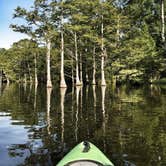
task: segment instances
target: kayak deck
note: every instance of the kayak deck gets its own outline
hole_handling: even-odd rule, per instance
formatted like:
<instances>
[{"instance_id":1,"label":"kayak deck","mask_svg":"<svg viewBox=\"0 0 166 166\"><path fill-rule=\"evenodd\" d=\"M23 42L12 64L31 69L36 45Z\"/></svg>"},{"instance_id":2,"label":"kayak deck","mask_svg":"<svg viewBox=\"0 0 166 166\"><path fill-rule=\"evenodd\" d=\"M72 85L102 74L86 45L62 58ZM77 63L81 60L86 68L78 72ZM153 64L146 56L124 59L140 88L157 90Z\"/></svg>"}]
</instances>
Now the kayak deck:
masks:
<instances>
[{"instance_id":1,"label":"kayak deck","mask_svg":"<svg viewBox=\"0 0 166 166\"><path fill-rule=\"evenodd\" d=\"M68 153L57 165L58 166L82 166L80 165L89 166L114 166L113 164L96 146L89 142L82 142L79 144Z\"/></svg>"}]
</instances>

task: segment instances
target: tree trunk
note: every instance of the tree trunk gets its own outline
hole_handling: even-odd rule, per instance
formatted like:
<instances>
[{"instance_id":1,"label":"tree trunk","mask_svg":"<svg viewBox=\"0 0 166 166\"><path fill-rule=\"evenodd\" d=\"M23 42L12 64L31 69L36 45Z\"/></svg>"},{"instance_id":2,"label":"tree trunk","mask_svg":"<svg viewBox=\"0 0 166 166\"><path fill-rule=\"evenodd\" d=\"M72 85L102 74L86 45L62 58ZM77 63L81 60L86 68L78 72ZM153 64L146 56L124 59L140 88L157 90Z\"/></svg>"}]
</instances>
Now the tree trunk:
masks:
<instances>
[{"instance_id":1,"label":"tree trunk","mask_svg":"<svg viewBox=\"0 0 166 166\"><path fill-rule=\"evenodd\" d=\"M28 64L28 68L29 76L29 82L32 82L32 78L30 68L29 62Z\"/></svg>"},{"instance_id":2,"label":"tree trunk","mask_svg":"<svg viewBox=\"0 0 166 166\"><path fill-rule=\"evenodd\" d=\"M27 74L25 72L24 77L24 83L27 83Z\"/></svg>"},{"instance_id":3,"label":"tree trunk","mask_svg":"<svg viewBox=\"0 0 166 166\"><path fill-rule=\"evenodd\" d=\"M96 85L96 78L95 80L96 72L96 66L95 53L95 46L93 49L93 79L92 84L95 85Z\"/></svg>"},{"instance_id":4,"label":"tree trunk","mask_svg":"<svg viewBox=\"0 0 166 166\"><path fill-rule=\"evenodd\" d=\"M8 77L6 78L7 80L7 85L11 84L10 83L10 81Z\"/></svg>"},{"instance_id":5,"label":"tree trunk","mask_svg":"<svg viewBox=\"0 0 166 166\"><path fill-rule=\"evenodd\" d=\"M61 15L61 75L60 88L66 88L67 86L65 81L64 72L64 41L63 26L63 15Z\"/></svg>"},{"instance_id":6,"label":"tree trunk","mask_svg":"<svg viewBox=\"0 0 166 166\"><path fill-rule=\"evenodd\" d=\"M1 69L0 71L0 90L1 90L3 78L3 73Z\"/></svg>"},{"instance_id":7,"label":"tree trunk","mask_svg":"<svg viewBox=\"0 0 166 166\"><path fill-rule=\"evenodd\" d=\"M80 83L83 84L83 80L82 71L82 54L80 52Z\"/></svg>"},{"instance_id":8,"label":"tree trunk","mask_svg":"<svg viewBox=\"0 0 166 166\"><path fill-rule=\"evenodd\" d=\"M101 57L101 86L106 86L105 75L104 70L104 66L105 60L104 57L105 59L104 55L105 57L104 52L104 39L103 34L104 34L103 19L103 15L102 17L101 32L101 52L102 50Z\"/></svg>"},{"instance_id":9,"label":"tree trunk","mask_svg":"<svg viewBox=\"0 0 166 166\"><path fill-rule=\"evenodd\" d=\"M120 37L120 18L118 14L117 23L117 42L116 46L119 47Z\"/></svg>"},{"instance_id":10,"label":"tree trunk","mask_svg":"<svg viewBox=\"0 0 166 166\"><path fill-rule=\"evenodd\" d=\"M51 43L49 39L47 42L47 54L46 58L47 64L47 88L52 88L51 75L50 61L51 45Z\"/></svg>"},{"instance_id":11,"label":"tree trunk","mask_svg":"<svg viewBox=\"0 0 166 166\"><path fill-rule=\"evenodd\" d=\"M73 56L72 59L72 86L74 86L74 67Z\"/></svg>"},{"instance_id":12,"label":"tree trunk","mask_svg":"<svg viewBox=\"0 0 166 166\"><path fill-rule=\"evenodd\" d=\"M75 52L76 66L76 86L81 86L81 83L79 78L79 74L78 61L78 55L77 42L77 36L76 31L74 35L75 43Z\"/></svg>"},{"instance_id":13,"label":"tree trunk","mask_svg":"<svg viewBox=\"0 0 166 166\"><path fill-rule=\"evenodd\" d=\"M165 20L164 7L164 0L161 0L161 13L162 27L162 33L161 31L162 42L165 42Z\"/></svg>"},{"instance_id":14,"label":"tree trunk","mask_svg":"<svg viewBox=\"0 0 166 166\"><path fill-rule=\"evenodd\" d=\"M34 76L35 74L35 85L39 84L38 83L37 69L37 57L35 52L34 56L34 60L35 70Z\"/></svg>"}]
</instances>

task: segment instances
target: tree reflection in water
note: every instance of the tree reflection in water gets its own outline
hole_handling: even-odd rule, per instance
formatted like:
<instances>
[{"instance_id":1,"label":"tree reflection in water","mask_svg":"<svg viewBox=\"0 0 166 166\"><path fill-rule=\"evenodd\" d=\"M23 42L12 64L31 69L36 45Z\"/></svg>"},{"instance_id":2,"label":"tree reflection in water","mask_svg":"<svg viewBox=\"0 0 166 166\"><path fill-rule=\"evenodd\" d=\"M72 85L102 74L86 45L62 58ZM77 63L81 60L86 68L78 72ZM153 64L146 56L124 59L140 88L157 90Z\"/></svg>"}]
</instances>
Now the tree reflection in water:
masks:
<instances>
[{"instance_id":1,"label":"tree reflection in water","mask_svg":"<svg viewBox=\"0 0 166 166\"><path fill-rule=\"evenodd\" d=\"M164 86L159 88L155 87L136 88L124 86L115 88L113 93L110 87L103 87L91 86L83 88L79 87L72 91L57 88L45 90L42 86L38 86L38 91L34 86L30 87L27 83L26 92L23 85L12 84L6 87L2 84L0 100L0 119L4 120L9 122L0 125L0 134L1 138L7 138L4 140L0 139L0 146L9 151L8 154L1 150L1 155L5 156L4 160L11 163L17 159L19 165L54 165L74 146L79 142L86 139L97 145L116 165L121 166L128 165L132 166L137 165L145 166L158 165L165 165L166 157L166 120L166 116L165 112L166 106L166 91ZM24 136L24 140L19 140Z\"/></svg>"}]
</instances>

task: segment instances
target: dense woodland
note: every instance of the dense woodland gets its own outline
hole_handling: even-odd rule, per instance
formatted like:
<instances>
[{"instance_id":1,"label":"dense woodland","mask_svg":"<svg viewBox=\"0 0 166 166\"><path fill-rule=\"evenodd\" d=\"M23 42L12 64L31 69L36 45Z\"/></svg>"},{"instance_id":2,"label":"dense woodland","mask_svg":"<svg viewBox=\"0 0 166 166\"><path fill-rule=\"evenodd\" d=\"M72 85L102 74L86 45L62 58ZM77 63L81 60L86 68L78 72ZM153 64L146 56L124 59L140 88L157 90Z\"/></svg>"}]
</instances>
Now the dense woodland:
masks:
<instances>
[{"instance_id":1,"label":"dense woodland","mask_svg":"<svg viewBox=\"0 0 166 166\"><path fill-rule=\"evenodd\" d=\"M10 81L24 82L46 83L47 87L51 87L54 85L60 85L60 87L65 87L68 85L74 85L79 86L85 84L98 84L104 86L107 84L124 83L142 84L143 83L166 83L166 54L165 31L165 21L166 1L162 0L72 0L34 0L34 4L30 9L26 9L19 6L13 12L13 22L10 26L15 32L27 34L30 38L21 40L13 44L10 49L0 48L0 83L5 82L9 83ZM15 20L20 23L15 25Z\"/></svg>"}]
</instances>

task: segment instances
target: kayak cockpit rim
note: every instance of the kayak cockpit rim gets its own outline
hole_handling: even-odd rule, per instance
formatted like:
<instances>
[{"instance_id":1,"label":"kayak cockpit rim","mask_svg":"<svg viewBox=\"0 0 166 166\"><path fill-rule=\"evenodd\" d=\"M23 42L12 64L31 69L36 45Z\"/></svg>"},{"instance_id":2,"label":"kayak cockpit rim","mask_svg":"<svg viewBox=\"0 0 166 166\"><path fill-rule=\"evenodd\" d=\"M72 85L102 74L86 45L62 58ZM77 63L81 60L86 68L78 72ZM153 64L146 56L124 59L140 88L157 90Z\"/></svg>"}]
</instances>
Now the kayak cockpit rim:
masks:
<instances>
[{"instance_id":1,"label":"kayak cockpit rim","mask_svg":"<svg viewBox=\"0 0 166 166\"><path fill-rule=\"evenodd\" d=\"M87 160L80 160L72 161L66 164L65 166L80 166L84 165L93 166L113 166L111 165L104 165L101 163L93 160L89 160L85 159Z\"/></svg>"}]
</instances>

